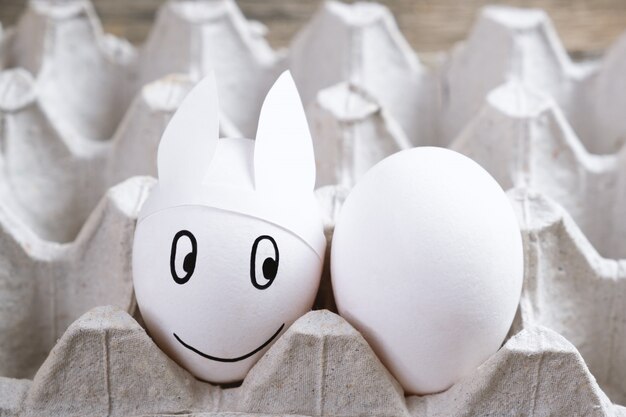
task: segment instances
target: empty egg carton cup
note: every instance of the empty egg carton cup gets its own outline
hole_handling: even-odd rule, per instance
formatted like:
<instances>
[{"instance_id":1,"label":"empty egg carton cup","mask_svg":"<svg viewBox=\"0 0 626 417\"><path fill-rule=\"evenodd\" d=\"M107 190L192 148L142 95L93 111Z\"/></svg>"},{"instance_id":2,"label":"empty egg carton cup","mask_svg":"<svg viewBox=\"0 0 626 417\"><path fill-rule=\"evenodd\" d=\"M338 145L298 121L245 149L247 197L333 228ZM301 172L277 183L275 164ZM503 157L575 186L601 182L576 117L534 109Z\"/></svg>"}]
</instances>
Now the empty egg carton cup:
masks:
<instances>
[{"instance_id":1,"label":"empty egg carton cup","mask_svg":"<svg viewBox=\"0 0 626 417\"><path fill-rule=\"evenodd\" d=\"M577 222L587 237L602 255L612 258L626 258L626 224L623 220L626 213L626 154L624 149L615 154L599 155L588 152L560 109L552 98L516 81L512 81L490 92L480 111L449 147L472 158L492 174L504 189L515 187L528 187L541 192L560 203Z\"/></svg>"},{"instance_id":2,"label":"empty egg carton cup","mask_svg":"<svg viewBox=\"0 0 626 417\"><path fill-rule=\"evenodd\" d=\"M626 105L626 96L619 87L625 84L626 35L619 39L600 61L576 63L570 59L556 34L550 19L543 11L493 6L484 8L465 42L460 44L431 68L422 64L400 33L391 13L382 5L367 3L345 4L327 1L291 44L289 64L309 112L310 124L320 158L318 180L319 186L337 183L350 185L381 156L406 147L407 138L411 146L448 146L478 113L487 95L502 84L515 81L542 91L555 101L589 153L614 154L620 150L626 137L626 123L619 110ZM369 153L362 150L363 142L370 146ZM403 134L398 134L396 126L402 127ZM338 161L333 166L324 160ZM363 128L372 123L374 128ZM333 137L338 140L329 145Z\"/></svg>"},{"instance_id":3,"label":"empty egg carton cup","mask_svg":"<svg viewBox=\"0 0 626 417\"><path fill-rule=\"evenodd\" d=\"M626 260L616 260L604 258L598 253L566 211L553 201L539 194L518 189L510 191L509 195L522 226L525 256L525 275L518 316L511 332L537 325L548 327L562 335L577 348L597 382L613 402L626 405L626 302Z\"/></svg>"},{"instance_id":4,"label":"empty egg carton cup","mask_svg":"<svg viewBox=\"0 0 626 417\"><path fill-rule=\"evenodd\" d=\"M5 68L21 67L36 75L39 90L45 110L57 124L62 123L67 130L81 136L96 139L109 138L122 118L134 95L146 84L173 73L184 73L197 81L212 69L220 82L218 86L222 115L221 127L228 135L253 137L262 101L273 82L285 65L283 54L274 52L264 39L264 28L260 23L247 21L233 0L197 1L169 1L161 7L146 43L136 48L124 40L104 33L91 3L85 0L66 2L52 2L44 0L32 0L15 27L8 31L3 40L1 61Z\"/></svg>"},{"instance_id":5,"label":"empty egg carton cup","mask_svg":"<svg viewBox=\"0 0 626 417\"><path fill-rule=\"evenodd\" d=\"M24 69L13 69L0 72L0 135L3 145L0 154L0 164L3 174L0 179L0 238L2 242L0 279L0 375L20 377L31 376L68 325L87 309L110 302L130 311L134 304L130 268L131 246L135 220L152 180L138 178L116 185L131 175L153 172L157 146L162 130L174 109L171 90L181 86L169 82L148 85L130 108L128 116L111 140L99 142L60 134L40 106L32 77Z\"/></svg>"},{"instance_id":6,"label":"empty egg carton cup","mask_svg":"<svg viewBox=\"0 0 626 417\"><path fill-rule=\"evenodd\" d=\"M2 375L20 378L29 377L35 373L67 326L87 310L102 304L111 304L130 312L134 311L135 305L130 264L132 241L137 214L154 180L148 177L136 177L111 188L92 212L75 240L67 243L58 243L43 240L4 206L0 206L0 244L2 248L0 256L0 300L0 371ZM0 391L0 399L5 396Z\"/></svg>"}]
</instances>

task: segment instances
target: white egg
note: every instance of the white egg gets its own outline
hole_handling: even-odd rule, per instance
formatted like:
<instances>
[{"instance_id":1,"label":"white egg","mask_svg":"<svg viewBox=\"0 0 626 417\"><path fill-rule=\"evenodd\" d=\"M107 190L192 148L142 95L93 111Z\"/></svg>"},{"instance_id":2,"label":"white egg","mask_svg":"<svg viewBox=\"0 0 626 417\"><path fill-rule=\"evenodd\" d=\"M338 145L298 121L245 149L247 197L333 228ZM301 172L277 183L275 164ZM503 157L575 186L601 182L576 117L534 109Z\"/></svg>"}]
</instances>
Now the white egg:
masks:
<instances>
[{"instance_id":1,"label":"white egg","mask_svg":"<svg viewBox=\"0 0 626 417\"><path fill-rule=\"evenodd\" d=\"M310 310L318 288L322 262L315 252L295 235L275 225L250 217L198 205L163 210L144 219L136 229L133 259L134 287L143 318L157 344L171 357L202 380L224 383L243 379L250 368L276 339L298 318Z\"/></svg>"},{"instance_id":2,"label":"white egg","mask_svg":"<svg viewBox=\"0 0 626 417\"><path fill-rule=\"evenodd\" d=\"M166 128L159 146L158 160L159 182L151 191L139 215L133 246L133 281L138 305L150 334L162 350L200 379L220 383L241 380L260 357L292 323L311 308L318 288L326 245L320 215L313 192L315 177L314 155L306 118L293 81L288 73L284 73L270 90L262 107L256 139L218 139L218 110L215 82L211 77L204 79L189 93Z\"/></svg>"},{"instance_id":3,"label":"white egg","mask_svg":"<svg viewBox=\"0 0 626 417\"><path fill-rule=\"evenodd\" d=\"M521 235L515 214L503 190L485 170L472 160L455 152L441 148L423 147L400 152L385 159L372 168L353 189L342 208L334 233L331 255L332 286L340 314L361 332L408 394L426 394L444 391L461 378L470 374L501 346L509 330L519 302L523 277L523 253Z\"/></svg>"}]
</instances>

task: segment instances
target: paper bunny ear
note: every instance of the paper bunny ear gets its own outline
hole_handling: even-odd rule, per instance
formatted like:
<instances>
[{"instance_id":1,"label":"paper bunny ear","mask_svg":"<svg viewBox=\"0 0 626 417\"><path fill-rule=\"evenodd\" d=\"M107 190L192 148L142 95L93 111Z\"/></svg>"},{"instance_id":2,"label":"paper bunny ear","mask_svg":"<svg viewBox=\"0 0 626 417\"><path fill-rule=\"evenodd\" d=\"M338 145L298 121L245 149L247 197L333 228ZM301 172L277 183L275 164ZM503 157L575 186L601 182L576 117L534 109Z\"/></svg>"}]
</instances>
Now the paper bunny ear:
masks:
<instances>
[{"instance_id":1,"label":"paper bunny ear","mask_svg":"<svg viewBox=\"0 0 626 417\"><path fill-rule=\"evenodd\" d=\"M159 180L160 183L178 186L188 184L196 184L202 181L216 150L219 133L219 109L214 72L211 72L195 86L194 86L184 99L167 126L160 141L157 160Z\"/></svg>"},{"instance_id":2,"label":"paper bunny ear","mask_svg":"<svg viewBox=\"0 0 626 417\"><path fill-rule=\"evenodd\" d=\"M303 107L297 89L289 71L285 71L278 79L268 93L261 109L255 144L254 157L255 184L257 189L294 190L298 189L310 191L314 188L315 180L315 165L312 141Z\"/></svg>"}]
</instances>

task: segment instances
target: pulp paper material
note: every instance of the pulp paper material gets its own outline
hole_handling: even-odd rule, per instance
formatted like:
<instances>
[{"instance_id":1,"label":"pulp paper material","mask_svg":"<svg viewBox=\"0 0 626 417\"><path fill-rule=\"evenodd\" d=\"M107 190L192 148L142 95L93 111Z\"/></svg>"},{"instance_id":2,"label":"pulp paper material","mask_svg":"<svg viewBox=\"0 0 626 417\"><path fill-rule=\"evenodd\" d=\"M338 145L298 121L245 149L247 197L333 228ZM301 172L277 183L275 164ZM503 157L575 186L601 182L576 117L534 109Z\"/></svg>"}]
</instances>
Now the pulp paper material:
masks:
<instances>
[{"instance_id":1,"label":"pulp paper material","mask_svg":"<svg viewBox=\"0 0 626 417\"><path fill-rule=\"evenodd\" d=\"M484 9L471 31L466 41L454 50L442 70L442 86L449 93L442 105L441 119L442 135L446 143L454 138L479 109L484 98L492 89L511 79L518 79L552 95L563 107L571 108L571 116L578 115L573 107L579 98L577 94L579 79L585 75L586 67L574 65L569 59L547 15L542 10L532 9L524 10L506 7L493 6Z\"/></svg>"},{"instance_id":2,"label":"pulp paper material","mask_svg":"<svg viewBox=\"0 0 626 417\"><path fill-rule=\"evenodd\" d=\"M615 93L623 79L624 40L619 40L601 62L574 64L568 57L547 16L540 10L488 7L483 10L466 42L455 49L444 64L428 70L421 65L396 26L392 16L384 6L373 4L348 5L328 1L292 43L288 60L307 105L313 102L318 91L344 81L358 86L374 97L399 124L414 145L447 145L474 115L488 92L507 80L518 79L549 93L561 107L589 150L595 153L611 153L620 148L626 127L618 109L622 108L622 97ZM234 127L233 134L252 136L262 99L277 74L286 64L280 54L274 53L264 40L258 24L246 21L232 0L221 0L212 2L171 2L163 6L151 35L145 45L136 49L124 41L104 34L89 2L80 1L68 4L35 2L29 7L14 31L6 36L4 58L6 66L22 66L37 74L41 87L44 106L58 127L74 134L103 139L111 136L140 85L171 72L187 72L196 80L211 69L217 72L225 116ZM81 101L84 96L97 98L88 103Z\"/></svg>"},{"instance_id":3,"label":"pulp paper material","mask_svg":"<svg viewBox=\"0 0 626 417\"><path fill-rule=\"evenodd\" d=\"M19 415L28 416L45 415L68 416L102 415L117 416L175 413L198 410L201 406L205 411L214 411L226 396L221 389L198 381L160 351L141 327L125 311L112 307L99 307L85 314L68 328L39 370L23 399L9 404L10 409L19 410ZM5 380L0 388L12 388ZM0 397L7 398L4 391Z\"/></svg>"},{"instance_id":4,"label":"pulp paper material","mask_svg":"<svg viewBox=\"0 0 626 417\"><path fill-rule=\"evenodd\" d=\"M274 52L264 38L262 27L247 21L233 0L202 1L169 1L160 8L154 25L146 43L140 50L141 62L139 79L142 84L171 73L186 73L198 80L213 70L216 74L221 109L241 134L233 137L254 137L259 113L265 96L276 78L285 67L282 56Z\"/></svg>"},{"instance_id":5,"label":"pulp paper material","mask_svg":"<svg viewBox=\"0 0 626 417\"><path fill-rule=\"evenodd\" d=\"M486 415L507 415L618 416L621 408L612 404L596 383L576 349L566 339L549 329L539 326L532 326L520 332L507 341L499 351L491 357L471 376L461 381L445 392L428 396L407 398L408 408L413 416L463 416Z\"/></svg>"},{"instance_id":6,"label":"pulp paper material","mask_svg":"<svg viewBox=\"0 0 626 417\"><path fill-rule=\"evenodd\" d=\"M623 416L624 408L612 405L596 384L575 348L561 336L546 328L534 327L523 330L513 337L472 375L441 394L419 397L404 397L403 392L360 335L340 317L327 311L311 312L294 323L252 369L240 387L225 389L196 380L159 350L145 332L130 316L116 308L100 307L84 315L71 326L59 341L32 381L0 378L0 415L56 415L62 417L92 415L126 416L130 415L173 414L226 416L236 412L254 416L269 415L335 416L341 415L388 416L456 416L500 414L528 415Z\"/></svg>"},{"instance_id":7,"label":"pulp paper material","mask_svg":"<svg viewBox=\"0 0 626 417\"><path fill-rule=\"evenodd\" d=\"M145 45L138 47L104 32L92 5L88 0L65 3L41 1L29 2L26 10L17 24L0 46L0 67L8 68L23 67L36 76L42 108L63 135L84 137L96 140L106 140L112 136L135 96L144 85L172 73L185 73L197 81L210 70L215 70L219 76L222 105L226 119L225 130L235 137L252 136L256 127L257 116L264 97L275 78L285 66L283 56L274 52L266 42L260 24L246 20L233 0L220 0L208 2L183 1L166 3L161 9L152 32Z\"/></svg>"},{"instance_id":8,"label":"pulp paper material","mask_svg":"<svg viewBox=\"0 0 626 417\"><path fill-rule=\"evenodd\" d=\"M486 6L479 17L466 42L458 46L441 65L431 69L423 69L395 26L392 17L384 7L376 4L345 4L327 2L292 42L289 63L308 110L317 152L319 186L337 183L351 186L365 169L387 156L391 150L400 150L404 144L447 146L478 113L487 95L503 83L516 81L548 93L570 121L587 152L611 154L620 149L626 126L618 114L622 97L614 92L621 83L625 40L618 41L602 62L573 63L567 55L546 14L541 10ZM381 107L384 117L371 117L355 121L375 111L373 107ZM362 143L368 143L368 152L359 148ZM376 128L377 141L372 139Z\"/></svg>"},{"instance_id":9,"label":"pulp paper material","mask_svg":"<svg viewBox=\"0 0 626 417\"><path fill-rule=\"evenodd\" d=\"M626 66L626 32L607 51L598 68L585 82L584 96L582 100L584 109L578 114L579 118L570 117L571 123L580 137L585 138L585 144L590 151L597 153L608 153L615 152L624 147L626 126L626 119L618 109L626 107L626 96L621 94L626 84L626 78L623 71Z\"/></svg>"},{"instance_id":10,"label":"pulp paper material","mask_svg":"<svg viewBox=\"0 0 626 417\"><path fill-rule=\"evenodd\" d=\"M36 1L30 2L7 42L5 50L5 64L6 68L21 67L36 75L41 104L45 112L65 134L98 139L110 139L137 91L131 85L130 71L134 64L136 52L128 42L104 33L91 3L83 0L74 2L58 2Z\"/></svg>"},{"instance_id":11,"label":"pulp paper material","mask_svg":"<svg viewBox=\"0 0 626 417\"><path fill-rule=\"evenodd\" d=\"M479 163L493 175L505 189L518 186L532 188L554 199L565 207L600 253L606 257L617 258L626 257L626 224L623 220L626 213L626 151L608 155L595 155L588 152L574 132L562 112L553 100L534 89L518 82L512 81L490 92L482 109L450 147L467 155Z\"/></svg>"},{"instance_id":12,"label":"pulp paper material","mask_svg":"<svg viewBox=\"0 0 626 417\"><path fill-rule=\"evenodd\" d=\"M524 287L520 307L520 318L515 329L537 325L544 325L558 332L577 347L594 377L613 401L620 404L626 403L626 303L626 260L614 260L601 257L592 246L565 210L546 198L531 192L517 190L510 193L511 200L518 213L524 236L526 262Z\"/></svg>"},{"instance_id":13,"label":"pulp paper material","mask_svg":"<svg viewBox=\"0 0 626 417\"><path fill-rule=\"evenodd\" d=\"M2 395L0 398L0 415L5 416L16 416L19 412L23 401L32 385L32 381L24 379L15 379L4 377L0 377L0 392Z\"/></svg>"},{"instance_id":14,"label":"pulp paper material","mask_svg":"<svg viewBox=\"0 0 626 417\"><path fill-rule=\"evenodd\" d=\"M0 71L0 116L4 121L0 130L4 145L0 154L0 165L4 169L0 182L0 199L42 239L58 242L69 242L74 239L101 197L109 187L133 175L156 175L156 152L161 134L170 117L193 83L186 77L169 77L146 86L135 100L112 138L106 141L95 141L80 136L64 135L46 112L31 75L22 69Z\"/></svg>"},{"instance_id":15,"label":"pulp paper material","mask_svg":"<svg viewBox=\"0 0 626 417\"><path fill-rule=\"evenodd\" d=\"M312 103L320 90L345 82L357 86L370 94L394 117L414 144L430 144L429 139L434 136L433 124L436 87L429 72L424 68L400 32L389 10L382 5L362 2L351 5L333 1L322 2L320 9L306 27L294 39L289 50L289 64L305 105Z\"/></svg>"},{"instance_id":16,"label":"pulp paper material","mask_svg":"<svg viewBox=\"0 0 626 417\"><path fill-rule=\"evenodd\" d=\"M403 129L405 134L414 145L432 145L447 146L479 110L486 95L497 86L512 80L517 80L549 94L561 108L589 152L600 154L614 153L621 147L626 129L624 118L619 114L624 98L615 93L624 82L623 60L626 35L616 43L601 61L578 63L571 61L555 32L549 17L541 10L492 6L484 8L466 41L455 48L444 62L431 69L423 69L397 29L390 14L383 6L367 4L348 5L329 2L323 5L318 13L293 41L290 50L290 64L306 105L313 103L318 92L343 82L357 86L370 94Z\"/></svg>"},{"instance_id":17,"label":"pulp paper material","mask_svg":"<svg viewBox=\"0 0 626 417\"><path fill-rule=\"evenodd\" d=\"M455 49L440 71L442 97L440 120L442 145L448 144L473 116L480 107L482 99L494 88L505 82L516 79L550 95L563 110L575 131L580 135L586 148L592 153L603 154L614 153L623 146L626 120L617 114L619 108L623 108L626 97L619 93L619 86L624 84L624 60L626 44L623 37L612 47L601 62L573 63L567 54L548 16L541 10L492 6L484 8L466 41Z\"/></svg>"},{"instance_id":18,"label":"pulp paper material","mask_svg":"<svg viewBox=\"0 0 626 417\"><path fill-rule=\"evenodd\" d=\"M341 83L320 91L308 109L308 114L315 148L317 171L316 186L321 186L337 184L348 187L352 186L375 164L391 154L412 147L403 130L378 102L360 87L347 83Z\"/></svg>"},{"instance_id":19,"label":"pulp paper material","mask_svg":"<svg viewBox=\"0 0 626 417\"><path fill-rule=\"evenodd\" d=\"M0 346L0 375L21 378L31 377L70 323L89 309L102 304L112 304L130 312L135 308L130 267L131 248L136 216L154 180L144 177L138 177L129 180L111 189L93 212L81 230L76 240L65 245L42 240L10 210L3 204L0 208L0 240L2 269L0 273Z\"/></svg>"}]
</instances>

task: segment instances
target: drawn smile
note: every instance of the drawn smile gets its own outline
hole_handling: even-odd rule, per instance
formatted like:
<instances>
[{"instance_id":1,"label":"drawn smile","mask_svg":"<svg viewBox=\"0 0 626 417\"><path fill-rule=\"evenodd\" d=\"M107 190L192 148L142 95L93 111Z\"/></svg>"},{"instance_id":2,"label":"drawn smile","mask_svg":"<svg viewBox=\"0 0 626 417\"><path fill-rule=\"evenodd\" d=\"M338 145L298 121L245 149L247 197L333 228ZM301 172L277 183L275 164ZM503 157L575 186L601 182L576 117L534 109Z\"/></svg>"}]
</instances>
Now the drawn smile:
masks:
<instances>
[{"instance_id":1,"label":"drawn smile","mask_svg":"<svg viewBox=\"0 0 626 417\"><path fill-rule=\"evenodd\" d=\"M199 355L205 358L216 361L221 362L227 362L227 363L240 361L248 358L252 356L260 351L267 346L279 335L283 328L285 324L283 323L277 331L266 341L261 345L252 351L242 356L234 358L222 358L209 355L198 350L192 346L187 344L183 341L180 338L175 332L173 335L180 344L186 348Z\"/></svg>"}]
</instances>

